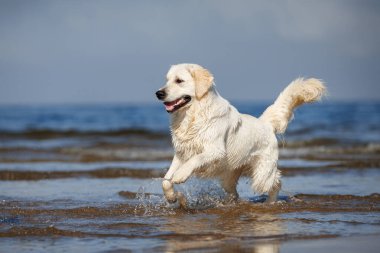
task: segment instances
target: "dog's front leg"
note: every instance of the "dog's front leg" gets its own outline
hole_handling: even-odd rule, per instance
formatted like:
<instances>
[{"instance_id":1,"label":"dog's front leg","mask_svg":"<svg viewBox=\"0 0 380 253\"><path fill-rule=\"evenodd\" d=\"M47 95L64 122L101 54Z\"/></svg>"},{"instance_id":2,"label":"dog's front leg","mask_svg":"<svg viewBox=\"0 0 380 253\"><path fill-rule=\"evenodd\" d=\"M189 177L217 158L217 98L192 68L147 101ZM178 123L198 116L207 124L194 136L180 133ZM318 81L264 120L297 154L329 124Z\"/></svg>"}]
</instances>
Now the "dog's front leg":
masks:
<instances>
[{"instance_id":1,"label":"dog's front leg","mask_svg":"<svg viewBox=\"0 0 380 253\"><path fill-rule=\"evenodd\" d=\"M175 193L173 185L170 181L172 179L173 175L177 170L180 167L181 163L177 156L175 155L174 155L172 163L164 178L164 181L162 182L162 186L164 194L166 198L169 202L175 202L177 199L176 193Z\"/></svg>"},{"instance_id":2,"label":"dog's front leg","mask_svg":"<svg viewBox=\"0 0 380 253\"><path fill-rule=\"evenodd\" d=\"M171 180L173 176L173 175L178 169L181 165L181 161L178 159L177 155L174 155L172 162L169 169L166 174L165 173L164 179L169 180Z\"/></svg>"}]
</instances>

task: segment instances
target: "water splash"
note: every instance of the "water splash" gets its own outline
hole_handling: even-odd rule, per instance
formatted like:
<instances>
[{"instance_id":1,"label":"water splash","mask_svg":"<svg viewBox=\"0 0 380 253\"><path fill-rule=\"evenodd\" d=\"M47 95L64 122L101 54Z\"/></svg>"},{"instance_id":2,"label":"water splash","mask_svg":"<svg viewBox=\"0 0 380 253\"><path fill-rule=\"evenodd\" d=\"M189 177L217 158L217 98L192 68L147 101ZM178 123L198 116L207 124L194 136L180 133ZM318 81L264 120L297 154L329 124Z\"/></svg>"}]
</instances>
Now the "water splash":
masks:
<instances>
[{"instance_id":1,"label":"water splash","mask_svg":"<svg viewBox=\"0 0 380 253\"><path fill-rule=\"evenodd\" d=\"M192 178L184 184L179 185L175 185L175 191L182 193L186 200L186 206L182 206L177 202L172 204L168 203L162 194L155 194L150 192L154 191L157 184L161 185L162 179L153 179L149 185L140 186L136 196L137 204L135 209L135 213L140 210L144 210L144 215L150 215L157 214L157 212L162 212L162 214L168 214L168 212L174 212L179 209L194 210L202 210L220 206L224 204L225 199L227 195L216 180L204 180Z\"/></svg>"},{"instance_id":2,"label":"water splash","mask_svg":"<svg viewBox=\"0 0 380 253\"><path fill-rule=\"evenodd\" d=\"M194 178L192 178L185 184L177 186L178 190L183 193L186 198L187 202L187 207L185 208L199 210L206 209L219 206L223 204L227 196L226 192L222 189L218 181L214 180L205 180Z\"/></svg>"}]
</instances>

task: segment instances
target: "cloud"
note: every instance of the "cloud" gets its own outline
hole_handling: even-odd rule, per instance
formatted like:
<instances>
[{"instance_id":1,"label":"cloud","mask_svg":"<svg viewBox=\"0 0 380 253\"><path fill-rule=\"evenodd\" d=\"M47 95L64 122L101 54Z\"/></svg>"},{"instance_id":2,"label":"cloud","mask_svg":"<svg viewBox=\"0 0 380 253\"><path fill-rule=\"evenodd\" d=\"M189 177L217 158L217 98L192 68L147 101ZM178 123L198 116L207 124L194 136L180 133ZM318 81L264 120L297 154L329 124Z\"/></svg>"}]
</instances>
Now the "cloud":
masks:
<instances>
[{"instance_id":1,"label":"cloud","mask_svg":"<svg viewBox=\"0 0 380 253\"><path fill-rule=\"evenodd\" d=\"M253 36L260 36L260 27L265 26L282 39L291 41L330 44L337 46L337 50L354 55L368 55L380 52L380 4L376 1L364 1L366 2L337 0L333 1L297 1L293 0L275 1L252 1L239 0L235 1L228 1L221 3L221 1L213 1L212 4L214 9L218 10L223 19L230 22L241 24L243 28Z\"/></svg>"}]
</instances>

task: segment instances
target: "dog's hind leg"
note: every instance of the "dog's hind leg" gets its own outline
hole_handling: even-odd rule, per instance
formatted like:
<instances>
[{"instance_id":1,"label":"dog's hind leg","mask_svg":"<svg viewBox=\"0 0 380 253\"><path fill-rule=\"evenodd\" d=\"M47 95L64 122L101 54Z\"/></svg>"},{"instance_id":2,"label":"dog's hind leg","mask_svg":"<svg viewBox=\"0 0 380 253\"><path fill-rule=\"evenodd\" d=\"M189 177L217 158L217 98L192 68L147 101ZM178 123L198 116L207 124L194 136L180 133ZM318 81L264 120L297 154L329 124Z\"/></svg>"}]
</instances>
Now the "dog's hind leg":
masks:
<instances>
[{"instance_id":1,"label":"dog's hind leg","mask_svg":"<svg viewBox=\"0 0 380 253\"><path fill-rule=\"evenodd\" d=\"M266 201L264 202L268 203L271 203L276 202L278 198L278 194L281 189L281 181L279 181L279 183L273 186L271 190L269 190L268 195L268 197Z\"/></svg>"},{"instance_id":2,"label":"dog's hind leg","mask_svg":"<svg viewBox=\"0 0 380 253\"><path fill-rule=\"evenodd\" d=\"M242 170L240 169L229 171L227 171L227 168L220 179L221 181L221 185L225 192L227 193L226 202L232 202L236 201L239 197L236 188L239 178L242 172Z\"/></svg>"},{"instance_id":3,"label":"dog's hind leg","mask_svg":"<svg viewBox=\"0 0 380 253\"><path fill-rule=\"evenodd\" d=\"M281 187L280 178L280 172L277 168L278 152L278 147L273 145L266 148L254 159L252 170L252 176L253 180L252 185L253 190L259 193L268 193L269 195L267 202L273 202L277 200L277 196L279 191Z\"/></svg>"}]
</instances>

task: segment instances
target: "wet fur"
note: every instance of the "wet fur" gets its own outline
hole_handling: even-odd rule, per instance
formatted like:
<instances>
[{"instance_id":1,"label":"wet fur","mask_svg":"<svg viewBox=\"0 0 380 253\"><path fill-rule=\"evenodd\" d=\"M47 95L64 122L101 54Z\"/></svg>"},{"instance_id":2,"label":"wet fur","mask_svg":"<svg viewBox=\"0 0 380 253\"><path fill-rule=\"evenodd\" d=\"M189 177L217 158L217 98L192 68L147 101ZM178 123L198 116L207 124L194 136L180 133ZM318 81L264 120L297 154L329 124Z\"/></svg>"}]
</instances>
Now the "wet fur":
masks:
<instances>
[{"instance_id":1,"label":"wet fur","mask_svg":"<svg viewBox=\"0 0 380 253\"><path fill-rule=\"evenodd\" d=\"M281 187L280 178L280 172L277 168L278 154L278 146L275 133L284 133L296 107L320 99L326 90L322 82L316 79L296 79L282 92L274 103L266 109L259 119L245 114L241 114L226 100L220 96L216 90L211 73L201 66L194 64L179 64L171 67L167 75L167 84L161 89L166 91L167 97L164 101L174 100L181 96L189 95L193 98L187 105L171 114L171 126L172 140L175 152L174 158L163 183L163 187L166 198L170 201L175 201L177 196L173 188L173 184L179 184L184 182L192 175L197 175L203 177L218 177L221 181L221 185L228 194L230 200L234 200L238 198L236 187L240 175L245 171L251 174L253 190L258 193L269 193L269 201L275 201ZM179 78L185 82L179 84L174 82Z\"/></svg>"}]
</instances>

